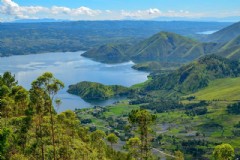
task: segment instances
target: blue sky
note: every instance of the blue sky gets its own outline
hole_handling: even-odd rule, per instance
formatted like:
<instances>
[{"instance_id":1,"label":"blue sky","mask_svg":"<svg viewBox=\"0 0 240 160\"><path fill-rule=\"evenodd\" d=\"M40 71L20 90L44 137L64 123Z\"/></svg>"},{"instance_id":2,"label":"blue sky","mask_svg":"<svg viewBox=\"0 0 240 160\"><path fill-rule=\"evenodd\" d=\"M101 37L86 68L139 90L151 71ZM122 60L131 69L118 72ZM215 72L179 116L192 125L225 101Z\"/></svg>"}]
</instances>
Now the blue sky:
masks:
<instances>
[{"instance_id":1,"label":"blue sky","mask_svg":"<svg viewBox=\"0 0 240 160\"><path fill-rule=\"evenodd\" d=\"M153 19L159 17L173 17L177 18L182 17L191 19L192 18L212 17L216 17L220 18L225 17L240 16L240 0L1 0L0 7L0 21L9 21L17 19L30 19L49 18L58 19L81 20L110 20L133 19Z\"/></svg>"}]
</instances>

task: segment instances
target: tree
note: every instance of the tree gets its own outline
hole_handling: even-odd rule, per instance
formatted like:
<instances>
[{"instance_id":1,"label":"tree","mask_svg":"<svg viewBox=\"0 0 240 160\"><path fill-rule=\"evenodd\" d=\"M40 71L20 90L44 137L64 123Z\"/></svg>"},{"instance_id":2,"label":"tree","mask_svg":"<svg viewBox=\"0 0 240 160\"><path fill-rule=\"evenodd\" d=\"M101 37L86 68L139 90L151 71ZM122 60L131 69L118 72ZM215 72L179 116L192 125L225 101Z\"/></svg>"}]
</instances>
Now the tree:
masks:
<instances>
[{"instance_id":1,"label":"tree","mask_svg":"<svg viewBox=\"0 0 240 160\"><path fill-rule=\"evenodd\" d=\"M7 86L8 88L12 88L12 87L17 85L18 82L15 80L15 76L13 75L9 72L5 72L2 77L1 75L0 78L0 84L2 85L3 84Z\"/></svg>"},{"instance_id":2,"label":"tree","mask_svg":"<svg viewBox=\"0 0 240 160\"><path fill-rule=\"evenodd\" d=\"M12 93L11 93L13 97L15 103L14 107L15 106L13 110L14 110L15 115L24 115L24 113L27 108L29 101L29 95L28 91L21 86L16 86L12 88Z\"/></svg>"},{"instance_id":3,"label":"tree","mask_svg":"<svg viewBox=\"0 0 240 160\"><path fill-rule=\"evenodd\" d=\"M7 128L2 128L4 129L0 129L0 159L4 159L8 156L5 155L7 152L9 145L10 145L8 141L8 138L10 134L10 130Z\"/></svg>"},{"instance_id":4,"label":"tree","mask_svg":"<svg viewBox=\"0 0 240 160\"><path fill-rule=\"evenodd\" d=\"M104 156L105 158L106 145L104 141L104 139L106 136L106 135L103 131L99 130L95 130L97 131L92 132L90 136L90 139L92 147L99 153L98 158L99 159L103 159Z\"/></svg>"},{"instance_id":5,"label":"tree","mask_svg":"<svg viewBox=\"0 0 240 160\"><path fill-rule=\"evenodd\" d=\"M126 148L128 149L129 153L133 158L138 159L140 158L140 153L139 155L141 148L140 150L141 146L141 142L139 138L137 137L132 137L134 138L130 138L126 143Z\"/></svg>"},{"instance_id":6,"label":"tree","mask_svg":"<svg viewBox=\"0 0 240 160\"><path fill-rule=\"evenodd\" d=\"M111 145L112 148L113 146L113 144L117 143L119 138L113 133L111 133L107 136L107 140Z\"/></svg>"},{"instance_id":7,"label":"tree","mask_svg":"<svg viewBox=\"0 0 240 160\"><path fill-rule=\"evenodd\" d=\"M176 156L175 160L184 160L184 154L180 151L175 151L174 154L175 158Z\"/></svg>"},{"instance_id":8,"label":"tree","mask_svg":"<svg viewBox=\"0 0 240 160\"><path fill-rule=\"evenodd\" d=\"M52 73L48 72L45 72L45 73L32 82L32 87L33 91L36 90L43 95L43 101L45 101L45 105L47 105L48 112L50 113L51 119L51 124L52 140L53 148L54 160L56 160L56 153L54 128L53 107L53 101L56 94L57 94L59 90L63 88L64 86L63 82L62 82L54 77ZM35 95L37 96L39 95ZM36 98L38 97L34 97Z\"/></svg>"},{"instance_id":9,"label":"tree","mask_svg":"<svg viewBox=\"0 0 240 160\"><path fill-rule=\"evenodd\" d=\"M220 144L222 145L217 145L214 150L213 153L213 155L214 159L219 160L232 160L234 157L234 148L229 144Z\"/></svg>"},{"instance_id":10,"label":"tree","mask_svg":"<svg viewBox=\"0 0 240 160\"><path fill-rule=\"evenodd\" d=\"M156 115L151 114L151 113L146 110L132 110L130 114L128 119L131 124L136 124L138 127L138 131L140 132L141 148L141 159L148 159L150 156L150 149L151 151L150 142L150 133L151 129L150 126L154 123L156 119Z\"/></svg>"}]
</instances>

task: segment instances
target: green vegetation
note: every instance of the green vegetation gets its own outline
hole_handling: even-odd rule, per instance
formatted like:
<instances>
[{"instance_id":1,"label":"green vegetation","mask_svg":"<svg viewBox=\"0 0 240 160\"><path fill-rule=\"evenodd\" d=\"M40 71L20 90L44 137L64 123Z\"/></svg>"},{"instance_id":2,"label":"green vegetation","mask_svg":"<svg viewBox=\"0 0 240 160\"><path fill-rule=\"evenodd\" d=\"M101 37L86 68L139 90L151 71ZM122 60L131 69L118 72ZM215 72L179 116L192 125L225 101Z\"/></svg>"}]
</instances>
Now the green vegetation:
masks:
<instances>
[{"instance_id":1,"label":"green vegetation","mask_svg":"<svg viewBox=\"0 0 240 160\"><path fill-rule=\"evenodd\" d=\"M208 86L194 93L189 96L194 96L196 100L212 100L229 101L240 100L240 78L224 78L222 79L217 79L213 81L210 81Z\"/></svg>"},{"instance_id":2,"label":"green vegetation","mask_svg":"<svg viewBox=\"0 0 240 160\"><path fill-rule=\"evenodd\" d=\"M114 159L128 159L128 154L116 151L105 143L105 132L98 130L90 132L88 128L82 126L74 111L67 111L57 114L53 107L53 101L54 97L63 86L62 82L57 79L50 73L45 73L33 82L30 91L25 90L25 89L17 84L15 77L8 72L5 72L0 78L0 111L1 115L0 124L0 159L3 160L23 160L30 159L34 160L43 159L59 159L70 160L74 159L78 160L86 159L90 160L101 159L107 160ZM113 142L111 139L112 144L116 142L115 137Z\"/></svg>"},{"instance_id":3,"label":"green vegetation","mask_svg":"<svg viewBox=\"0 0 240 160\"><path fill-rule=\"evenodd\" d=\"M235 38L230 41L221 47L216 53L216 54L221 56L224 57L235 60L240 58L240 36L239 36Z\"/></svg>"},{"instance_id":4,"label":"green vegetation","mask_svg":"<svg viewBox=\"0 0 240 160\"><path fill-rule=\"evenodd\" d=\"M143 62L155 61L162 62L166 63L167 62L181 63L188 62L208 53L212 53L216 49L217 45L214 43L201 43L194 40L174 33L166 32L161 32L151 36L151 37L131 46L121 45L115 45L109 44L91 49L84 54L84 56L92 58L97 61L110 63L131 60L138 63ZM134 66L138 69L144 70L155 69L159 67L159 64L155 62L156 63L147 63L136 66Z\"/></svg>"},{"instance_id":5,"label":"green vegetation","mask_svg":"<svg viewBox=\"0 0 240 160\"><path fill-rule=\"evenodd\" d=\"M154 109L150 110L157 115L156 123L153 123L151 129L155 132L150 132L151 146L155 148L171 155L175 155L174 152L178 150L184 153L185 159L197 159L201 157L207 159L211 157L214 147L220 143L229 143L236 148L239 148L238 128L234 127L239 123L240 119L239 115L228 114L227 109L228 103L223 103L219 101L206 103L206 102L183 101L180 108L175 108L169 109L164 112L157 113ZM136 138L140 132L132 132L129 129L128 115L134 110L139 109L140 106L144 104L149 104L145 101L144 103L132 105L131 102L124 101L104 108L99 107L88 109L81 109L75 111L81 120L87 119L91 119L92 121L83 125L93 128L94 125L98 129L102 129L109 133L114 133L119 136L121 141L126 141L126 148L129 152L129 153L135 157L139 157L140 155L141 138ZM198 114L197 110L205 107L208 111L203 114ZM162 106L170 107L172 102L169 100L169 104L165 102ZM159 152L158 154L155 156L159 156Z\"/></svg>"},{"instance_id":6,"label":"green vegetation","mask_svg":"<svg viewBox=\"0 0 240 160\"><path fill-rule=\"evenodd\" d=\"M150 159L151 155L151 143L150 145L151 140L150 136L151 130L150 126L154 123L157 117L146 110L132 110L129 115L128 121L133 125L137 125L140 136L140 138L141 142L139 147L140 153L140 159Z\"/></svg>"},{"instance_id":7,"label":"green vegetation","mask_svg":"<svg viewBox=\"0 0 240 160\"><path fill-rule=\"evenodd\" d=\"M206 54L211 52L211 50L207 50L207 48L210 49L214 49L214 44L210 47L206 47L206 49L203 49L205 45L200 45L200 43L189 38L178 35L178 34L166 32L160 32L130 48L127 52L131 53L131 58L133 61L140 62L152 61L173 62L185 62L190 61L199 57Z\"/></svg>"},{"instance_id":8,"label":"green vegetation","mask_svg":"<svg viewBox=\"0 0 240 160\"><path fill-rule=\"evenodd\" d=\"M124 62L129 60L128 56L126 54L126 50L131 46L127 44L108 44L95 48L91 49L81 55L86 57L91 58L94 60L99 61L105 63L119 63Z\"/></svg>"},{"instance_id":9,"label":"green vegetation","mask_svg":"<svg viewBox=\"0 0 240 160\"><path fill-rule=\"evenodd\" d=\"M214 150L213 155L215 159L216 160L230 160L234 159L234 148L229 144L223 144L216 146Z\"/></svg>"},{"instance_id":10,"label":"green vegetation","mask_svg":"<svg viewBox=\"0 0 240 160\"><path fill-rule=\"evenodd\" d=\"M146 148L148 147L140 147L146 144L153 146L154 150L163 150L170 158L178 151L184 153L184 159L207 159L211 158L211 154L215 146L221 143L229 143L239 149L239 139L240 131L238 126L240 122L239 111L239 103L233 104L239 97L239 77L240 65L238 61L234 61L214 55L207 55L174 71L159 70L154 72L149 76L149 80L141 84L138 84L131 87L132 93L130 99L105 108L97 107L90 109L76 110L77 115L82 121L84 125L89 127L93 130L98 129L102 129L109 133L115 133L120 139L120 143L115 146L120 145L122 140L127 143L124 146L133 157L138 158L142 156L142 152L141 148ZM156 121L149 130L155 131L147 134L152 141L143 142L143 137L137 137L142 134L140 128L138 132L134 132L128 127L132 124L128 120L128 115L132 115L136 109L142 110L146 109L157 116ZM179 159L182 159L182 154L177 154ZM135 121L140 123L140 119ZM152 152L148 150L147 154Z\"/></svg>"},{"instance_id":11,"label":"green vegetation","mask_svg":"<svg viewBox=\"0 0 240 160\"><path fill-rule=\"evenodd\" d=\"M129 90L127 87L119 86L121 85L109 85L109 86L94 82L90 82L84 81L74 85L70 85L68 91L69 93L77 95L86 100L102 100L110 98L116 96L121 96L128 95L130 91Z\"/></svg>"},{"instance_id":12,"label":"green vegetation","mask_svg":"<svg viewBox=\"0 0 240 160\"><path fill-rule=\"evenodd\" d=\"M94 129L102 129L109 133L115 133L120 139L120 145L122 141L127 142L124 146L133 157L137 158L141 157L141 148L145 143L142 142L141 131L133 132L130 127L132 123L128 121L133 113L137 112L133 110L147 110L151 113L157 116L156 121L149 130L154 131L147 134L151 140L147 144L151 145L157 153L153 157L158 157L163 154L159 150L163 151L166 157L171 158L174 154L178 159L183 159L183 154L185 159L210 159L215 146L224 143L228 143L238 150L240 143L239 137L240 133L239 127L240 122L239 109L239 103L235 103L239 95L239 62L230 60L213 55L207 55L187 65L181 67L175 71L166 72L160 71L155 72L150 75L150 79L146 82L131 87L135 94L131 96L129 100L126 100L104 108L100 107L96 107L91 109L75 110L80 119L87 119L84 125ZM204 80L206 85L202 85ZM199 98L201 95L206 97ZM134 121L141 123L140 120ZM134 126L136 130L136 122ZM220 97L226 97L223 99Z\"/></svg>"},{"instance_id":13,"label":"green vegetation","mask_svg":"<svg viewBox=\"0 0 240 160\"><path fill-rule=\"evenodd\" d=\"M162 62L153 61L149 61L149 62L142 63L138 63L131 67L134 69L141 71L156 72L160 71L161 70L173 70L181 66L183 64L179 63L176 63Z\"/></svg>"},{"instance_id":14,"label":"green vegetation","mask_svg":"<svg viewBox=\"0 0 240 160\"><path fill-rule=\"evenodd\" d=\"M153 61L153 62L140 63L136 64L133 66L131 67L134 69L141 71L156 71L161 70L162 67L160 63L158 62Z\"/></svg>"},{"instance_id":15,"label":"green vegetation","mask_svg":"<svg viewBox=\"0 0 240 160\"><path fill-rule=\"evenodd\" d=\"M196 61L195 61L176 70L166 75L159 75L153 76L153 80L147 85L146 90L164 90L170 93L172 93L176 92L181 95L191 93L208 86L210 81L221 78L232 77L234 77L239 76L240 70L240 66L239 62L235 61L230 61L230 60L213 55L209 55L201 58Z\"/></svg>"}]
</instances>

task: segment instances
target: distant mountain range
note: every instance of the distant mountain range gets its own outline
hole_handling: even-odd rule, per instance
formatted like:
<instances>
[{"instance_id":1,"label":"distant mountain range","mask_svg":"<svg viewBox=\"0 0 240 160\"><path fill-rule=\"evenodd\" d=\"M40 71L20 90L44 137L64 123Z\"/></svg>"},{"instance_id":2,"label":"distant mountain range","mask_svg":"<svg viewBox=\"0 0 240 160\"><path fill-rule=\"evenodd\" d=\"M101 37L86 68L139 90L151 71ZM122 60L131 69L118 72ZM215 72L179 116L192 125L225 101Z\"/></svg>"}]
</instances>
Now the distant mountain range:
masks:
<instances>
[{"instance_id":1,"label":"distant mountain range","mask_svg":"<svg viewBox=\"0 0 240 160\"><path fill-rule=\"evenodd\" d=\"M182 63L189 62L202 56L215 53L214 54L228 58L233 59L240 59L240 22L233 24L214 33L206 36L201 40L206 42L200 42L190 38L173 33L169 32L160 32L138 43L131 46L129 45L124 45L126 49L120 51L118 48L122 48L121 45L111 44L111 46L115 46L110 48L109 45L104 45L93 49L83 54L86 57L92 58L98 61L105 62L113 62L112 56L106 55L108 53L112 53L109 55L115 55L115 57L118 57L121 62L131 60L135 62L146 62L150 61L169 62L177 62Z\"/></svg>"},{"instance_id":2,"label":"distant mountain range","mask_svg":"<svg viewBox=\"0 0 240 160\"><path fill-rule=\"evenodd\" d=\"M201 17L197 18L193 17L192 18L184 17L158 17L153 19L153 20L160 21L192 21L207 22L236 22L240 21L240 16L233 16L231 17Z\"/></svg>"},{"instance_id":3,"label":"distant mountain range","mask_svg":"<svg viewBox=\"0 0 240 160\"><path fill-rule=\"evenodd\" d=\"M21 19L10 22L13 23L41 23L44 22L42 23L47 22L69 22L69 20L55 19L49 19L45 18L47 19Z\"/></svg>"}]
</instances>

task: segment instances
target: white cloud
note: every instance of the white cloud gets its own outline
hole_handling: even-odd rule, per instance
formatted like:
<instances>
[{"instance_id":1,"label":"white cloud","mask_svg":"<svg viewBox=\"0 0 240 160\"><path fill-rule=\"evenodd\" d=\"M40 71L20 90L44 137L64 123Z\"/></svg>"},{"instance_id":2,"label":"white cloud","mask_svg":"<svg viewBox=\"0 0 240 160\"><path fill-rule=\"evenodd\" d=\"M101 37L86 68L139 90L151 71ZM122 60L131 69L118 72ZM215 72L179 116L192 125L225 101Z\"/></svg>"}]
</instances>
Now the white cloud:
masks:
<instances>
[{"instance_id":1,"label":"white cloud","mask_svg":"<svg viewBox=\"0 0 240 160\"><path fill-rule=\"evenodd\" d=\"M6 15L8 16L12 16L18 19L33 18L46 18L46 17L59 19L64 18L77 19L81 19L80 15L81 16L85 15L86 16L90 16L90 17L99 15L102 12L99 10L94 10L87 7L82 6L82 7L72 9L67 7L55 6L54 6L50 8L39 6L21 6L11 0L2 0L2 4L0 7L0 14Z\"/></svg>"},{"instance_id":2,"label":"white cloud","mask_svg":"<svg viewBox=\"0 0 240 160\"><path fill-rule=\"evenodd\" d=\"M51 8L51 13L54 14L69 14L71 11L72 10L66 7L62 7L54 6Z\"/></svg>"},{"instance_id":3,"label":"white cloud","mask_svg":"<svg viewBox=\"0 0 240 160\"><path fill-rule=\"evenodd\" d=\"M123 10L122 9L121 14L122 16L127 17L141 19L147 19L157 17L161 15L161 11L159 9L155 8L149 8L151 9L144 10L130 11L132 12Z\"/></svg>"},{"instance_id":4,"label":"white cloud","mask_svg":"<svg viewBox=\"0 0 240 160\"><path fill-rule=\"evenodd\" d=\"M83 7L85 6L81 7L80 7L76 9L72 9L72 15L83 15L96 16L102 13L102 11L98 10L93 10L87 7Z\"/></svg>"},{"instance_id":5,"label":"white cloud","mask_svg":"<svg viewBox=\"0 0 240 160\"><path fill-rule=\"evenodd\" d=\"M112 13L112 11L110 10L105 10L106 13Z\"/></svg>"}]
</instances>

